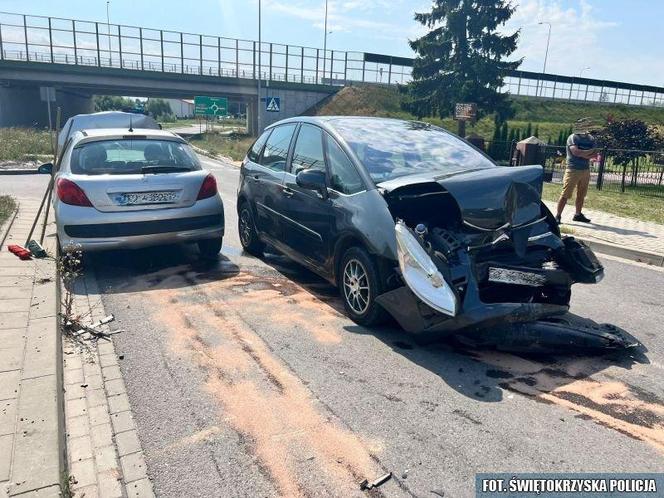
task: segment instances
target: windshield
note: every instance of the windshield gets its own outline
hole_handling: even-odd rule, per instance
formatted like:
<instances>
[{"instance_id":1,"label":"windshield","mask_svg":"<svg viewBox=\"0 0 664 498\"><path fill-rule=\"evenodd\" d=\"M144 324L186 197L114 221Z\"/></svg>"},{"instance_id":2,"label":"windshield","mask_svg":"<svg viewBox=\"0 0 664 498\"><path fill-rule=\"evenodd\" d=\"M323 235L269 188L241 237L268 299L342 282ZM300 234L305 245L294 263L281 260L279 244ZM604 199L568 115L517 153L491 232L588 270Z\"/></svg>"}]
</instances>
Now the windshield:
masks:
<instances>
[{"instance_id":1,"label":"windshield","mask_svg":"<svg viewBox=\"0 0 664 498\"><path fill-rule=\"evenodd\" d=\"M335 128L349 145L374 181L378 183L407 175L430 172L443 175L464 171L496 167L492 160L469 144L436 126L418 122L384 119L359 118L345 119L341 118L329 122Z\"/></svg>"},{"instance_id":2,"label":"windshield","mask_svg":"<svg viewBox=\"0 0 664 498\"><path fill-rule=\"evenodd\" d=\"M132 174L193 171L202 169L198 159L190 147L185 143L167 140L143 139L128 139L121 139L89 142L75 148L72 152L70 166L72 173L92 175L107 174Z\"/></svg>"}]
</instances>

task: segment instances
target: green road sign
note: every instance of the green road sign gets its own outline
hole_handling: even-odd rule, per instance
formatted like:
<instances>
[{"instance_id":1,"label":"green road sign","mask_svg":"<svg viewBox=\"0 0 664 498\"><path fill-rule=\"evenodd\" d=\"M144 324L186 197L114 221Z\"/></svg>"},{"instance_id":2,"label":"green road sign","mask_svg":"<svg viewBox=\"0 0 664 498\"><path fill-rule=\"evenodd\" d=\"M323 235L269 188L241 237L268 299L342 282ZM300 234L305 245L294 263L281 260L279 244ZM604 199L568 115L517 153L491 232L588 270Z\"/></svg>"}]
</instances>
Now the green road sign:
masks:
<instances>
[{"instance_id":1,"label":"green road sign","mask_svg":"<svg viewBox=\"0 0 664 498\"><path fill-rule=\"evenodd\" d=\"M226 116L228 109L228 100L224 97L218 97L196 96L194 100L194 115L199 116Z\"/></svg>"}]
</instances>

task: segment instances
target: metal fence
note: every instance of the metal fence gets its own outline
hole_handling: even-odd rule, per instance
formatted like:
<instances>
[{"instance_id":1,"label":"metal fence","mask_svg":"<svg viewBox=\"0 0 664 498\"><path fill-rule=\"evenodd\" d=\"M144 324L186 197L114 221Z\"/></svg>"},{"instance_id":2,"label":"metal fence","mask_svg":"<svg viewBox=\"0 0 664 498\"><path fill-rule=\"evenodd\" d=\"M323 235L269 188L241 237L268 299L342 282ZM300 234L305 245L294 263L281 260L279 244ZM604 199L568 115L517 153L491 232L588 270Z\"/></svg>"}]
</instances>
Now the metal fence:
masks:
<instances>
[{"instance_id":1,"label":"metal fence","mask_svg":"<svg viewBox=\"0 0 664 498\"><path fill-rule=\"evenodd\" d=\"M611 149L605 148L590 161L591 183L597 190L620 192L626 192L655 197L664 198L664 151L652 151ZM566 151L564 147L541 145L541 154L543 158L545 171L545 180L561 184L566 168Z\"/></svg>"},{"instance_id":2,"label":"metal fence","mask_svg":"<svg viewBox=\"0 0 664 498\"><path fill-rule=\"evenodd\" d=\"M256 41L88 21L0 12L0 59L33 62L54 63L214 76L257 79L260 70L261 79L316 84L341 85L356 82L393 85L406 83L412 79L413 59L372 53L340 51ZM503 86L499 91L514 95L580 102L594 102L643 106L664 106L664 88L645 85L517 70L506 73Z\"/></svg>"},{"instance_id":3,"label":"metal fence","mask_svg":"<svg viewBox=\"0 0 664 498\"><path fill-rule=\"evenodd\" d=\"M0 12L0 59L33 62L53 63L213 76L257 79L260 70L261 78L266 80L316 84L343 85L350 81L392 84L408 82L411 72L410 67L396 63L410 60L387 56L332 50L254 41L114 24Z\"/></svg>"}]
</instances>

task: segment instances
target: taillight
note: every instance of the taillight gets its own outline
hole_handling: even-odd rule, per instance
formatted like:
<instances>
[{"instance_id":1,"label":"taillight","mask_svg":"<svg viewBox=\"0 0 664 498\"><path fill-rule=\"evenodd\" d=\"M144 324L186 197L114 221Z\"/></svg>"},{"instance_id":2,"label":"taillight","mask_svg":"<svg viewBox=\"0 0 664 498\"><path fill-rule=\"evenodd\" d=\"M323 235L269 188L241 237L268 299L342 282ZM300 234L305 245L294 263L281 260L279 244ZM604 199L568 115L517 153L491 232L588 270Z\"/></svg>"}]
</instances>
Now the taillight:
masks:
<instances>
[{"instance_id":1,"label":"taillight","mask_svg":"<svg viewBox=\"0 0 664 498\"><path fill-rule=\"evenodd\" d=\"M58 197L63 203L76 206L92 207L92 204L82 189L75 183L69 180L61 178L57 180L57 193Z\"/></svg>"},{"instance_id":2,"label":"taillight","mask_svg":"<svg viewBox=\"0 0 664 498\"><path fill-rule=\"evenodd\" d=\"M217 194L217 185L215 177L210 173L204 180L198 193L197 200L205 199L213 196Z\"/></svg>"}]
</instances>

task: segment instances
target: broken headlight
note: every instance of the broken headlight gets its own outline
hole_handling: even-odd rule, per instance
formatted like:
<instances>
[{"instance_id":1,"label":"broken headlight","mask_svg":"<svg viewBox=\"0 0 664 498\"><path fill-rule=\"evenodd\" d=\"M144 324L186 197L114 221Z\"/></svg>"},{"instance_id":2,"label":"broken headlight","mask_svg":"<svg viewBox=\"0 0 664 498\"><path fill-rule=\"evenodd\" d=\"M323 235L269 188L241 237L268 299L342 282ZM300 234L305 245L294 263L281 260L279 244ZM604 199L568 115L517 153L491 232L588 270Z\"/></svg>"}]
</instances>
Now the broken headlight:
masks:
<instances>
[{"instance_id":1,"label":"broken headlight","mask_svg":"<svg viewBox=\"0 0 664 498\"><path fill-rule=\"evenodd\" d=\"M446 315L455 316L457 312L457 299L455 294L428 254L410 230L402 221L398 221L395 226L399 264L401 272L406 283L416 296L432 308Z\"/></svg>"}]
</instances>

